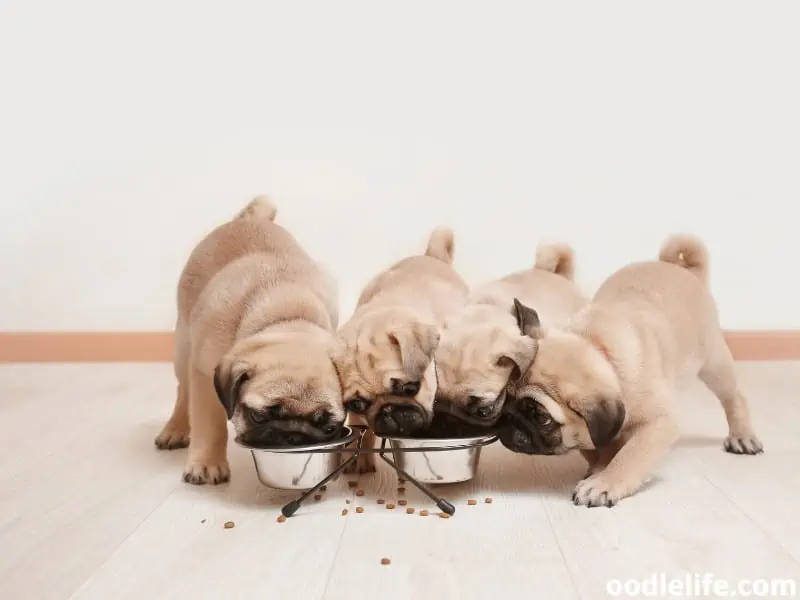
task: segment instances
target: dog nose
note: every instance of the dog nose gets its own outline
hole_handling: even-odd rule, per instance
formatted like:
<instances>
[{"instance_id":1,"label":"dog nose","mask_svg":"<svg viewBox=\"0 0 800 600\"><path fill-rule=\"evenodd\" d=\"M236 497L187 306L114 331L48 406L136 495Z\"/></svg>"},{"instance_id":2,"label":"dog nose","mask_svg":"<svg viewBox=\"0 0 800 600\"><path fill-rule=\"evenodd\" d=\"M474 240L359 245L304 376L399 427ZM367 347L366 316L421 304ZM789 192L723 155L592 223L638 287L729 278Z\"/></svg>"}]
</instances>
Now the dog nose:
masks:
<instances>
[{"instance_id":1,"label":"dog nose","mask_svg":"<svg viewBox=\"0 0 800 600\"><path fill-rule=\"evenodd\" d=\"M425 419L421 409L418 407L410 405L386 405L380 410L375 419L375 429L378 434L398 434L407 435L421 428L425 425Z\"/></svg>"},{"instance_id":2,"label":"dog nose","mask_svg":"<svg viewBox=\"0 0 800 600\"><path fill-rule=\"evenodd\" d=\"M465 410L466 413L473 417L484 419L488 418L493 415L495 406L495 401L487 402L482 398L475 396L470 396L467 403Z\"/></svg>"},{"instance_id":3,"label":"dog nose","mask_svg":"<svg viewBox=\"0 0 800 600\"><path fill-rule=\"evenodd\" d=\"M390 378L390 393L393 395L403 397L412 397L416 396L420 389L421 385L419 381L404 382L396 378Z\"/></svg>"}]
</instances>

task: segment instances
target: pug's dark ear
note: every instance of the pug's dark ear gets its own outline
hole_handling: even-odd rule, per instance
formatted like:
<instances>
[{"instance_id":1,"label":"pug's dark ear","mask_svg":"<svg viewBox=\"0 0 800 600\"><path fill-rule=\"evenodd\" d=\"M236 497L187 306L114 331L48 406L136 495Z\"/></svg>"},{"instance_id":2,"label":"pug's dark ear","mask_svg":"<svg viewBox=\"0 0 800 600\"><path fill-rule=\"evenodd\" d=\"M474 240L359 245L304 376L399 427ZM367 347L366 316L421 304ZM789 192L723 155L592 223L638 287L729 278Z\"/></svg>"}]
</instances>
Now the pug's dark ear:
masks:
<instances>
[{"instance_id":1,"label":"pug's dark ear","mask_svg":"<svg viewBox=\"0 0 800 600\"><path fill-rule=\"evenodd\" d=\"M389 335L390 341L398 346L406 376L413 382L418 382L422 380L424 374L432 359L439 342L440 335L437 327L422 323L416 323L396 329Z\"/></svg>"},{"instance_id":2,"label":"pug's dark ear","mask_svg":"<svg viewBox=\"0 0 800 600\"><path fill-rule=\"evenodd\" d=\"M619 398L610 399L602 397L600 398L587 399L574 406L569 406L574 410L586 421L590 437L596 449L608 445L618 434L623 426L626 415L626 408Z\"/></svg>"},{"instance_id":3,"label":"pug's dark ear","mask_svg":"<svg viewBox=\"0 0 800 600\"><path fill-rule=\"evenodd\" d=\"M542 338L541 326L538 314L535 310L525 305L516 298L514 300L513 311L519 328L522 335L537 339Z\"/></svg>"},{"instance_id":4,"label":"pug's dark ear","mask_svg":"<svg viewBox=\"0 0 800 600\"><path fill-rule=\"evenodd\" d=\"M228 419L232 418L235 408L240 399L241 387L250 378L250 372L248 368L240 366L236 368L232 365L222 362L215 369L213 380L215 389L218 397L225 410Z\"/></svg>"},{"instance_id":5,"label":"pug's dark ear","mask_svg":"<svg viewBox=\"0 0 800 600\"><path fill-rule=\"evenodd\" d=\"M509 383L516 383L531 366L536 356L538 349L538 343L533 339L526 337L519 337L518 341L513 349L500 355L496 359L496 364L501 367L507 367L511 369L509 379Z\"/></svg>"}]
</instances>

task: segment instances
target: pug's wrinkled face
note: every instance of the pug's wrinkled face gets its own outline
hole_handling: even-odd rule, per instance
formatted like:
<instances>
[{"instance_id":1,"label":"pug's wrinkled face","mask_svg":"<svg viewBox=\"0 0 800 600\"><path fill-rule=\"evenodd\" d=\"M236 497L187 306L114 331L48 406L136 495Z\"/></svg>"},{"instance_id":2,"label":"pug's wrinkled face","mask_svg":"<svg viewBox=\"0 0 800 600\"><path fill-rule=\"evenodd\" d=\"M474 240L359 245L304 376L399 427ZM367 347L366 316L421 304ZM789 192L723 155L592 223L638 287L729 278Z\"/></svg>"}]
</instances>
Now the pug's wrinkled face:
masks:
<instances>
[{"instance_id":1,"label":"pug's wrinkled face","mask_svg":"<svg viewBox=\"0 0 800 600\"><path fill-rule=\"evenodd\" d=\"M371 428L379 435L395 435L408 436L426 428L432 420L436 378L432 357L439 340L439 333L434 325L419 321L413 315L403 311L386 309L361 315L345 326L340 333L340 347L335 359L341 380L345 407L349 412L364 417Z\"/></svg>"},{"instance_id":2,"label":"pug's wrinkled face","mask_svg":"<svg viewBox=\"0 0 800 600\"><path fill-rule=\"evenodd\" d=\"M435 354L438 383L435 412L444 415L450 415L470 425L490 427L498 422L506 400L508 384L516 381L529 367L536 355L539 320L535 311L515 301L513 311L505 312L492 305L472 305L446 322L442 330L442 337Z\"/></svg>"},{"instance_id":3,"label":"pug's wrinkled face","mask_svg":"<svg viewBox=\"0 0 800 600\"><path fill-rule=\"evenodd\" d=\"M236 430L238 442L252 446L269 447L306 445L330 441L341 436L346 415L342 401L340 384L337 372L330 356L331 346L300 334L280 334L254 337L239 343L227 354L216 368L214 382L217 394Z\"/></svg>"},{"instance_id":4,"label":"pug's wrinkled face","mask_svg":"<svg viewBox=\"0 0 800 600\"><path fill-rule=\"evenodd\" d=\"M613 369L601 352L586 340L574 334L562 332L549 332L540 339L536 359L530 368L513 387L511 394L504 407L499 437L504 447L519 453L552 455L565 453L572 449L595 449L610 444L620 431L624 423L626 411L621 398L619 382Z\"/></svg>"}]
</instances>

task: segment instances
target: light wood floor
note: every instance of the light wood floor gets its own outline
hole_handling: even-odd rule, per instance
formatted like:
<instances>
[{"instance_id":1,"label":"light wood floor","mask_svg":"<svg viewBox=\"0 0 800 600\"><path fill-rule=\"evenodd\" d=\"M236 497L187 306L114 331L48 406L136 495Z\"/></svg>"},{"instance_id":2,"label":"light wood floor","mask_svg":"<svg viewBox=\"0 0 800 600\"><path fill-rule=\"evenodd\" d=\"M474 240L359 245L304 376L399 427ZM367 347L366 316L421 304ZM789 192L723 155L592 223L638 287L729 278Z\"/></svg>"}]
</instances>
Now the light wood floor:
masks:
<instances>
[{"instance_id":1,"label":"light wood floor","mask_svg":"<svg viewBox=\"0 0 800 600\"><path fill-rule=\"evenodd\" d=\"M277 523L278 508L293 495L264 488L257 482L249 453L231 445L232 483L217 487L194 487L180 481L185 451L157 452L152 441L171 408L175 386L169 365L14 365L0 367L0 594L3 600L248 599L357 599L365 593L380 600L519 598L605 598L608 579L645 578L653 574L709 573L732 582L745 578L800 578L800 363L740 363L741 377L766 454L755 457L732 456L720 450L726 429L722 409L703 387L679 400L684 407L684 439L646 489L613 509L573 507L570 492L585 468L580 456L533 458L510 454L497 444L485 450L477 480L440 489L458 508L454 518L423 517L376 505L376 499L398 500L396 479L385 469L359 482L367 494L357 498L344 477L330 487L321 501L309 503L284 524ZM411 486L406 486L409 507L436 509ZM225 521L235 521L234 529L223 529ZM476 506L465 505L471 497L480 500Z\"/></svg>"}]
</instances>

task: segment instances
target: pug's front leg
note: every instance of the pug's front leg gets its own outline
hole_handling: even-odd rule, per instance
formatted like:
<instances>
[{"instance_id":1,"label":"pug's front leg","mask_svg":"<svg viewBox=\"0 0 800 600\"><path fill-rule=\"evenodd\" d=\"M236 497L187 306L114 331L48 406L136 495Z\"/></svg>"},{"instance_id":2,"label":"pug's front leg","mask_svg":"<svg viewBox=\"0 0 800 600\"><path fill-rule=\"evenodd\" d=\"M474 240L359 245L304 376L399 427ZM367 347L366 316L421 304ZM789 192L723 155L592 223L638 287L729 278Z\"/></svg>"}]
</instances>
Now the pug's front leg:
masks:
<instances>
[{"instance_id":1,"label":"pug's front leg","mask_svg":"<svg viewBox=\"0 0 800 600\"><path fill-rule=\"evenodd\" d=\"M183 476L184 481L197 485L208 484L216 485L230 480L230 469L227 458L227 417L224 409L217 396L212 379L192 368L189 384L189 418L191 434L187 462Z\"/></svg>"},{"instance_id":2,"label":"pug's front leg","mask_svg":"<svg viewBox=\"0 0 800 600\"><path fill-rule=\"evenodd\" d=\"M376 472L376 458L374 453L362 453L357 457L355 462L346 467L344 472L347 474L366 474ZM371 429L367 429L364 433L362 440L362 448L371 449L375 447L376 441L376 437L374 433ZM348 416L348 424L351 425L368 427L366 420L361 416L350 413ZM350 446L355 448L355 442Z\"/></svg>"},{"instance_id":3,"label":"pug's front leg","mask_svg":"<svg viewBox=\"0 0 800 600\"><path fill-rule=\"evenodd\" d=\"M592 450L580 450L581 454L586 460L588 464L587 471L583 478L583 480L605 469L619 450L619 444L612 443L612 445Z\"/></svg>"},{"instance_id":4,"label":"pug's front leg","mask_svg":"<svg viewBox=\"0 0 800 600\"><path fill-rule=\"evenodd\" d=\"M578 483L574 491L572 499L575 504L590 507L606 506L611 508L622 499L636 492L645 482L652 472L669 451L679 436L679 427L671 417L664 416L642 424L635 425L627 436L627 440L604 469L596 471Z\"/></svg>"}]
</instances>

